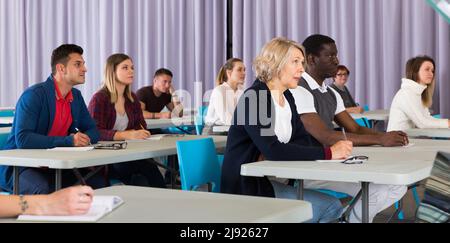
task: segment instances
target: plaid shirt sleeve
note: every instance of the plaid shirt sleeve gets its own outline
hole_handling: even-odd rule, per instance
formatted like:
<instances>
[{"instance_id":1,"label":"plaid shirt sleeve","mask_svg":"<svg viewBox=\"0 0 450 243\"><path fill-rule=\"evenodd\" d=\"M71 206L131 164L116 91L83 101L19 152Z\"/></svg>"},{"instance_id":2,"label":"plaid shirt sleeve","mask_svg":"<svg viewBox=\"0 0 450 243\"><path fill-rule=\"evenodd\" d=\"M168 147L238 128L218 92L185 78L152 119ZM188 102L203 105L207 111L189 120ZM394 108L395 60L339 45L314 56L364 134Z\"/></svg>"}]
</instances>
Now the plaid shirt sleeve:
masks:
<instances>
[{"instance_id":1,"label":"plaid shirt sleeve","mask_svg":"<svg viewBox=\"0 0 450 243\"><path fill-rule=\"evenodd\" d=\"M113 130L114 123L112 123L116 120L112 118L115 116L115 108L111 103L107 95L100 91L93 96L89 104L88 111L95 121L98 129L100 133L100 141L114 141L114 136L117 131Z\"/></svg>"}]
</instances>

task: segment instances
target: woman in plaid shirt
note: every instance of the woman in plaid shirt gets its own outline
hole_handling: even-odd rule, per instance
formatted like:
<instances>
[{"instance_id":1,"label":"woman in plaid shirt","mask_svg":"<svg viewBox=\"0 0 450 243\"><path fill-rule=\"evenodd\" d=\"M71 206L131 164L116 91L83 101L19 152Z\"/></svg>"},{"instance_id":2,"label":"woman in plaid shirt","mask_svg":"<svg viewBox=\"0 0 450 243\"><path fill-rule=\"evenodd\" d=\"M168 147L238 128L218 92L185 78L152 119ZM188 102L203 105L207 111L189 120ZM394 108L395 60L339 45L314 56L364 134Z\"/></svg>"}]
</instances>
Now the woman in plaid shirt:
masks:
<instances>
[{"instance_id":1,"label":"woman in plaid shirt","mask_svg":"<svg viewBox=\"0 0 450 243\"><path fill-rule=\"evenodd\" d=\"M103 86L93 97L90 102L88 109L91 115L94 119L100 132L100 140L105 141L119 141L128 140L145 139L149 137L150 133L145 129L146 125L139 101L136 96L131 90L131 85L134 79L134 66L131 58L124 54L114 54L107 59L104 74L104 82ZM117 179L125 184L130 185L158 187L164 188L165 184L163 178L156 165L148 160L135 161L110 165L111 170L110 174L112 178Z\"/></svg>"}]
</instances>

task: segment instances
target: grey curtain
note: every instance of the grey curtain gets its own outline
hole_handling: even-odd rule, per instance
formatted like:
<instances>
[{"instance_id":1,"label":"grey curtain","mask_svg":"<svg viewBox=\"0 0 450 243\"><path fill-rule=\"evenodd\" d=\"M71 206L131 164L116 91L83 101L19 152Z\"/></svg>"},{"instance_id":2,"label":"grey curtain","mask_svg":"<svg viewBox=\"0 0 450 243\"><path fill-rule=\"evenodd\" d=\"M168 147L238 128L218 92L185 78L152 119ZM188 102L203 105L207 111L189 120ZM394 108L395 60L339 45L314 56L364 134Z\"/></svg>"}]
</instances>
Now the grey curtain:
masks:
<instances>
[{"instance_id":1,"label":"grey curtain","mask_svg":"<svg viewBox=\"0 0 450 243\"><path fill-rule=\"evenodd\" d=\"M78 87L82 91L87 103L101 84L103 69L108 56L119 52L128 54L133 58L136 70L134 90L152 83L154 71L162 66L173 70L175 88L194 92L194 81L201 82L204 90L213 89L215 73L226 60L225 42L226 38L226 1L194 0L0 0L0 106L13 106L25 88L42 81L50 74L50 59L52 50L63 43L76 43L84 48L88 71L86 84Z\"/></svg>"},{"instance_id":2,"label":"grey curtain","mask_svg":"<svg viewBox=\"0 0 450 243\"><path fill-rule=\"evenodd\" d=\"M406 61L413 56L426 54L434 58L437 63L437 79L438 83L433 110L437 113L441 112L445 117L450 117L450 69L450 25L430 7L425 0L235 0L233 7L234 14L233 19L233 44L234 55L245 59L246 66L250 68L252 62L264 43L277 36L283 36L302 43L307 36L318 33L331 36L336 40L339 51L340 62L349 67L352 72L348 86L359 104L368 104L371 109L389 108L393 97L400 87L401 79L404 75ZM253 81L254 76L248 75L247 84Z\"/></svg>"},{"instance_id":3,"label":"grey curtain","mask_svg":"<svg viewBox=\"0 0 450 243\"><path fill-rule=\"evenodd\" d=\"M45 79L50 73L50 56L53 49L63 43L75 43L84 47L88 70L87 83L79 87L87 102L101 84L103 67L107 57L113 53L124 52L132 57L136 66L134 89L151 84L154 71L161 66L173 70L175 88L187 90L194 96L194 82L199 82L203 92L212 89L217 71L226 59L226 0L0 0L0 106L13 106L24 89ZM450 89L450 74L448 69L450 62L450 26L426 4L426 0L234 0L233 11L233 46L234 56L243 58L248 68L247 86L253 81L254 76L251 70L251 63L264 43L276 36L284 36L301 42L309 35L315 33L327 34L336 39L339 50L341 63L348 65L352 72L349 87L358 103L370 105L372 109L389 107L393 96L399 88L406 60L415 55L426 54L436 58L438 85L433 109L450 117L450 96L446 94Z\"/></svg>"}]
</instances>

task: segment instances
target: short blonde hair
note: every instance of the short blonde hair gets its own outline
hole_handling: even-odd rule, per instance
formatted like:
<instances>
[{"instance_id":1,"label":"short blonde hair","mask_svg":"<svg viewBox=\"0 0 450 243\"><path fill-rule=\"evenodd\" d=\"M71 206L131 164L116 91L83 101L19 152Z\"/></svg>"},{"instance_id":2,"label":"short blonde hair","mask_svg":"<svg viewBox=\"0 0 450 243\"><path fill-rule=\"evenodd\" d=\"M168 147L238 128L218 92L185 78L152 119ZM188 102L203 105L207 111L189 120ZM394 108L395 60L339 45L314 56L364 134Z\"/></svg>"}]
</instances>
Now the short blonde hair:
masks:
<instances>
[{"instance_id":1,"label":"short blonde hair","mask_svg":"<svg viewBox=\"0 0 450 243\"><path fill-rule=\"evenodd\" d=\"M115 104L116 103L118 99L118 95L116 86L117 78L116 72L118 65L127 60L132 60L128 55L122 54L114 54L107 59L107 62L105 66L103 80L103 90L107 91L110 97L111 101L111 103ZM131 89L130 85L127 85L125 89L124 95L129 98L133 103L135 101L134 100L131 93Z\"/></svg>"},{"instance_id":2,"label":"short blonde hair","mask_svg":"<svg viewBox=\"0 0 450 243\"><path fill-rule=\"evenodd\" d=\"M256 58L253 63L253 68L256 75L259 80L265 83L269 82L275 78L279 77L282 68L286 65L291 54L294 49L299 49L304 56L305 52L303 46L296 42L288 39L279 37L272 40L265 45L262 49L260 53Z\"/></svg>"}]
</instances>

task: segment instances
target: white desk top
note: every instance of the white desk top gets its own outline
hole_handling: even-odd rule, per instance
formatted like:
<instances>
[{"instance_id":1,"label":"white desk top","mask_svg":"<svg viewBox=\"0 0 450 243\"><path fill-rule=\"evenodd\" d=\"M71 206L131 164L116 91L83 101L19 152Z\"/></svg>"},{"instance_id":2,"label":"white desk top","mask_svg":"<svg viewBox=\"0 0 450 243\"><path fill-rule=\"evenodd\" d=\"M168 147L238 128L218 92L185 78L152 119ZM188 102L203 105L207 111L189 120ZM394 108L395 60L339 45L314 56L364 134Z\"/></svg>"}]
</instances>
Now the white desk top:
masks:
<instances>
[{"instance_id":1,"label":"white desk top","mask_svg":"<svg viewBox=\"0 0 450 243\"><path fill-rule=\"evenodd\" d=\"M423 136L427 137L444 138L450 138L450 129L411 129L404 131L411 137L418 137Z\"/></svg>"},{"instance_id":2,"label":"white desk top","mask_svg":"<svg viewBox=\"0 0 450 243\"><path fill-rule=\"evenodd\" d=\"M147 127L147 129L162 129L171 127L184 126L189 126L194 125L194 116L188 116L180 118L164 119L146 119Z\"/></svg>"},{"instance_id":3,"label":"white desk top","mask_svg":"<svg viewBox=\"0 0 450 243\"><path fill-rule=\"evenodd\" d=\"M95 149L91 151L81 152L64 152L41 150L10 150L0 151L0 165L35 167L46 167L54 169L62 169L83 168L108 164L152 158L176 154L176 140L191 140L205 137L199 136L185 136L183 137L165 137L157 141L151 141L145 140L141 141L129 142L127 149L121 150L107 150ZM213 136L214 141L217 148L225 148L227 137L219 136L217 137Z\"/></svg>"},{"instance_id":4,"label":"white desk top","mask_svg":"<svg viewBox=\"0 0 450 243\"><path fill-rule=\"evenodd\" d=\"M0 111L14 111L15 109L15 107L0 107Z\"/></svg>"},{"instance_id":5,"label":"white desk top","mask_svg":"<svg viewBox=\"0 0 450 243\"><path fill-rule=\"evenodd\" d=\"M95 195L118 195L126 202L120 207L99 221L103 223L145 222L172 223L251 223L304 222L312 218L312 208L310 203L303 201L242 196L212 193L172 190L149 188L120 186L97 190Z\"/></svg>"},{"instance_id":6,"label":"white desk top","mask_svg":"<svg viewBox=\"0 0 450 243\"><path fill-rule=\"evenodd\" d=\"M0 124L7 125L12 124L14 119L14 117L0 117Z\"/></svg>"},{"instance_id":7,"label":"white desk top","mask_svg":"<svg viewBox=\"0 0 450 243\"><path fill-rule=\"evenodd\" d=\"M241 175L261 177L266 176L273 176L281 178L312 180L320 180L344 182L368 182L380 184L407 185L417 182L429 177L433 163L433 161L411 160L405 161L403 160L389 161L370 159L362 165L348 165L337 163L301 162L280 162L266 161L242 165L241 170Z\"/></svg>"},{"instance_id":8,"label":"white desk top","mask_svg":"<svg viewBox=\"0 0 450 243\"><path fill-rule=\"evenodd\" d=\"M350 114L354 119L367 118L365 119L372 120L381 121L385 121L389 120L389 115L390 111L388 110L375 110L371 111L368 111L361 114Z\"/></svg>"},{"instance_id":9,"label":"white desk top","mask_svg":"<svg viewBox=\"0 0 450 243\"><path fill-rule=\"evenodd\" d=\"M413 139L409 141L415 145L407 148L399 147L354 147L353 155L366 155L370 160L360 165L347 165L339 163L323 163L307 161L289 162L280 162L266 161L242 165L241 168L241 175L246 176L254 176L258 177L267 176L273 176L281 178L313 180L321 180L347 182L371 182L379 184L408 185L424 179L429 176L436 155L438 151L450 152L450 141L438 140L423 140Z\"/></svg>"},{"instance_id":10,"label":"white desk top","mask_svg":"<svg viewBox=\"0 0 450 243\"><path fill-rule=\"evenodd\" d=\"M10 133L12 128L10 127L3 127L5 128L0 128L0 134L6 134L4 133L9 134Z\"/></svg>"},{"instance_id":11,"label":"white desk top","mask_svg":"<svg viewBox=\"0 0 450 243\"><path fill-rule=\"evenodd\" d=\"M94 191L96 195L114 195L119 196L123 199L125 203L99 221L99 223L298 223L307 221L312 218L312 208L310 203L305 201L243 196L223 194L174 190L125 186L117 186ZM19 223L14 219L1 219L0 223Z\"/></svg>"},{"instance_id":12,"label":"white desk top","mask_svg":"<svg viewBox=\"0 0 450 243\"><path fill-rule=\"evenodd\" d=\"M213 126L213 132L218 133L225 133L229 131L230 127L231 126Z\"/></svg>"}]
</instances>

